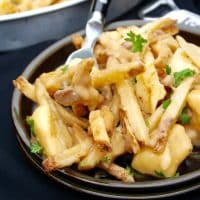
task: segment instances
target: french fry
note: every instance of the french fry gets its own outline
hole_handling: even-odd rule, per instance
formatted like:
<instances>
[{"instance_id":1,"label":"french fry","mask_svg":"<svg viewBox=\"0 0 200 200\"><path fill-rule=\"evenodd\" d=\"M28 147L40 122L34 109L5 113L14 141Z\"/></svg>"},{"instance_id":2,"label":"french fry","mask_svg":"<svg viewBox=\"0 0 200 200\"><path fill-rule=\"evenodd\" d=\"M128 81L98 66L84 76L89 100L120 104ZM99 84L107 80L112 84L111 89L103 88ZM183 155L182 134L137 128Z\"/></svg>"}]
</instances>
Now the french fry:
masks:
<instances>
[{"instance_id":1,"label":"french fry","mask_svg":"<svg viewBox=\"0 0 200 200\"><path fill-rule=\"evenodd\" d=\"M186 126L185 127L186 134L188 135L191 141L193 146L198 146L196 147L200 146L200 131L193 126L192 127L193 123L192 125Z\"/></svg>"},{"instance_id":2,"label":"french fry","mask_svg":"<svg viewBox=\"0 0 200 200\"><path fill-rule=\"evenodd\" d=\"M103 87L103 86L115 83L117 83L125 79L135 76L140 73L144 71L144 67L143 63L139 61L136 61L132 63L123 64L119 64L116 66L112 68L109 68L100 70L96 68L93 68L91 73L92 85L95 87Z\"/></svg>"},{"instance_id":3,"label":"french fry","mask_svg":"<svg viewBox=\"0 0 200 200\"><path fill-rule=\"evenodd\" d=\"M112 99L110 103L110 108L113 114L114 118L114 123L116 127L119 121L120 104L120 98L116 90L116 89L115 87L114 92Z\"/></svg>"},{"instance_id":4,"label":"french fry","mask_svg":"<svg viewBox=\"0 0 200 200\"><path fill-rule=\"evenodd\" d=\"M152 175L157 177L159 172L163 174L164 177L173 177L175 174L180 163L189 155L192 150L192 145L190 140L187 134L186 134L183 126L175 124L170 130L168 140L163 152L161 153L154 152L151 148L144 147L140 152L133 157L132 166L133 168L142 173ZM177 146L177 140L178 142L178 149Z\"/></svg>"},{"instance_id":5,"label":"french fry","mask_svg":"<svg viewBox=\"0 0 200 200\"><path fill-rule=\"evenodd\" d=\"M188 94L187 99L187 101L190 107L193 111L194 112L200 117L200 107L196 105L200 105L200 90L193 90Z\"/></svg>"},{"instance_id":6,"label":"french fry","mask_svg":"<svg viewBox=\"0 0 200 200\"><path fill-rule=\"evenodd\" d=\"M86 157L85 157L79 162L78 169L81 170L88 170L92 169L98 165L98 164L104 156L105 156L106 152L105 150L101 149L101 147L96 144L94 144L91 149L89 153L88 153Z\"/></svg>"},{"instance_id":7,"label":"french fry","mask_svg":"<svg viewBox=\"0 0 200 200\"><path fill-rule=\"evenodd\" d=\"M132 148L132 150L135 154L136 153L140 151L140 146L136 138L131 129L131 127L127 118L125 117L124 116L124 121L126 128L126 134L129 135L131 140L130 139L130 144Z\"/></svg>"},{"instance_id":8,"label":"french fry","mask_svg":"<svg viewBox=\"0 0 200 200\"><path fill-rule=\"evenodd\" d=\"M102 69L106 68L106 64L108 59L108 56L105 49L104 49L102 45L98 44L96 44L94 50L95 57L97 61L99 68Z\"/></svg>"},{"instance_id":9,"label":"french fry","mask_svg":"<svg viewBox=\"0 0 200 200\"><path fill-rule=\"evenodd\" d=\"M119 129L115 128L111 137L111 144L112 150L110 154L111 154L110 156L111 160L115 159L117 157L125 153L126 151L126 142L124 136Z\"/></svg>"},{"instance_id":10,"label":"french fry","mask_svg":"<svg viewBox=\"0 0 200 200\"><path fill-rule=\"evenodd\" d=\"M55 128L52 134L55 134L60 142L60 145L64 147L62 148L68 148L72 146L72 139L68 131L66 126L61 118L59 113L56 109L55 105L53 101L47 92L40 79L37 79L35 83L35 92L37 100L40 105L49 105L49 107L51 111L53 117L51 123L54 123L54 126Z\"/></svg>"},{"instance_id":11,"label":"french fry","mask_svg":"<svg viewBox=\"0 0 200 200\"><path fill-rule=\"evenodd\" d=\"M139 143L138 142L133 132L132 131L130 124L126 116L124 111L122 110L120 110L120 121L121 129L120 129L124 137L125 142L126 146L125 150L126 149L129 153L137 153L140 149Z\"/></svg>"},{"instance_id":12,"label":"french fry","mask_svg":"<svg viewBox=\"0 0 200 200\"><path fill-rule=\"evenodd\" d=\"M164 86L160 83L159 78L154 65L154 60L153 55L148 49L144 55L145 71L145 72L137 76L137 81L135 84L135 89L137 97L139 97L140 103L142 109L145 113L150 114L154 112L159 101L163 99L165 97L166 93Z\"/></svg>"},{"instance_id":13,"label":"french fry","mask_svg":"<svg viewBox=\"0 0 200 200\"><path fill-rule=\"evenodd\" d=\"M70 166L75 163L79 162L81 158L87 155L92 144L91 140L85 140L84 143L80 144L78 144L70 148L63 151L63 152L47 158L43 161L43 165L45 170L47 171L51 171L60 168L62 168Z\"/></svg>"},{"instance_id":14,"label":"french fry","mask_svg":"<svg viewBox=\"0 0 200 200\"><path fill-rule=\"evenodd\" d=\"M150 133L150 143L149 143L156 151L161 152L164 150L165 145L167 141L168 132L173 125L176 121L180 114L186 102L186 98L190 90L195 79L194 77L191 77L187 79L179 85L174 92L173 96L172 94L171 102L165 111L161 118L157 128Z\"/></svg>"},{"instance_id":15,"label":"french fry","mask_svg":"<svg viewBox=\"0 0 200 200\"><path fill-rule=\"evenodd\" d=\"M200 48L198 46L191 43L185 41L181 36L177 36L176 38L179 44L184 51L187 55L192 61L195 65L196 66L200 69Z\"/></svg>"},{"instance_id":16,"label":"french fry","mask_svg":"<svg viewBox=\"0 0 200 200\"><path fill-rule=\"evenodd\" d=\"M23 76L19 76L16 80L13 80L13 82L14 86L18 89L28 98L32 100L32 101L37 103L37 100L35 94L35 89L34 85L28 82Z\"/></svg>"},{"instance_id":17,"label":"french fry","mask_svg":"<svg viewBox=\"0 0 200 200\"><path fill-rule=\"evenodd\" d=\"M80 49L84 41L83 37L82 36L77 34L73 34L71 37L73 45L74 45L76 49Z\"/></svg>"},{"instance_id":18,"label":"french fry","mask_svg":"<svg viewBox=\"0 0 200 200\"><path fill-rule=\"evenodd\" d=\"M110 139L106 130L106 127L105 122L100 110L94 110L96 111L91 111L89 117L89 121L93 137L95 142L100 143L98 144L104 145L109 148L111 147L110 140Z\"/></svg>"},{"instance_id":19,"label":"french fry","mask_svg":"<svg viewBox=\"0 0 200 200\"><path fill-rule=\"evenodd\" d=\"M147 120L147 123L150 131L152 131L158 124L165 110L164 110L162 105L160 105Z\"/></svg>"},{"instance_id":20,"label":"french fry","mask_svg":"<svg viewBox=\"0 0 200 200\"><path fill-rule=\"evenodd\" d=\"M72 125L76 124L82 127L83 128L87 128L88 126L88 121L84 119L78 118L71 112L66 109L57 103L55 101L55 104L56 108L63 120L65 124L69 125L70 126L74 126Z\"/></svg>"},{"instance_id":21,"label":"french fry","mask_svg":"<svg viewBox=\"0 0 200 200\"><path fill-rule=\"evenodd\" d=\"M123 181L124 182L134 182L134 180L133 176L130 175L127 170L122 167L118 165L113 163L109 164L101 163L100 166L100 168L102 168L108 172L110 174L118 179Z\"/></svg>"},{"instance_id":22,"label":"french fry","mask_svg":"<svg viewBox=\"0 0 200 200\"><path fill-rule=\"evenodd\" d=\"M36 108L36 109L33 113L31 117L31 118L34 122L34 126L35 132L36 137L40 144L43 148L44 153L47 157L52 156L56 154L61 153L65 148L61 145L57 138L57 136L54 131L55 129L55 124L51 122L53 122L53 116L51 111L48 105L43 105Z\"/></svg>"},{"instance_id":23,"label":"french fry","mask_svg":"<svg viewBox=\"0 0 200 200\"><path fill-rule=\"evenodd\" d=\"M111 136L114 128L114 117L108 106L102 106L101 109L101 114L104 120L105 125L107 133L110 135L108 136Z\"/></svg>"},{"instance_id":24,"label":"french fry","mask_svg":"<svg viewBox=\"0 0 200 200\"><path fill-rule=\"evenodd\" d=\"M127 80L126 80L117 84L117 90L119 94L121 100L121 104L122 108L126 114L127 117L130 124L131 130L132 133L134 134L138 141L143 142L144 144L148 143L149 137L148 133L148 129L146 125L136 97L134 93L133 86L132 88Z\"/></svg>"},{"instance_id":25,"label":"french fry","mask_svg":"<svg viewBox=\"0 0 200 200\"><path fill-rule=\"evenodd\" d=\"M169 65L171 68L172 73L174 73L180 71L181 71L188 68L188 69L195 70L197 73L198 71L198 70L196 66L195 65L194 66L192 62L181 48L178 48L175 52L171 58L170 63L169 61Z\"/></svg>"},{"instance_id":26,"label":"french fry","mask_svg":"<svg viewBox=\"0 0 200 200\"><path fill-rule=\"evenodd\" d=\"M64 82L66 78L64 77L66 76L64 70L63 72L62 68L60 68L56 70L51 72L46 73L42 73L42 75L40 75L40 79L49 93L52 94L56 91L62 88L63 86L63 82ZM64 69L64 66L63 67Z\"/></svg>"},{"instance_id":27,"label":"french fry","mask_svg":"<svg viewBox=\"0 0 200 200\"><path fill-rule=\"evenodd\" d=\"M161 38L158 36L167 35L173 35L177 33L178 31L178 29L176 25L176 21L168 18L164 18L157 20L151 23L148 23L139 29L137 32L142 35L146 38L147 38L149 43L157 41L157 40Z\"/></svg>"}]
</instances>

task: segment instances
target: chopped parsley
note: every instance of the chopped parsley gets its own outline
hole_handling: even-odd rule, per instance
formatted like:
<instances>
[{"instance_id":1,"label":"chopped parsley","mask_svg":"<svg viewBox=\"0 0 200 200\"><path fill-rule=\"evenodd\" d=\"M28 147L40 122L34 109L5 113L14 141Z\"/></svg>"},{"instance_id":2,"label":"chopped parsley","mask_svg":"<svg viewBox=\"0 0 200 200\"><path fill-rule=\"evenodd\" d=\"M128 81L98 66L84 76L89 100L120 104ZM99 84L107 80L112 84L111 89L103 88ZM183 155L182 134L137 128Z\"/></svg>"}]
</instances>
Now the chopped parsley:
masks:
<instances>
[{"instance_id":1,"label":"chopped parsley","mask_svg":"<svg viewBox=\"0 0 200 200\"><path fill-rule=\"evenodd\" d=\"M189 156L194 159L200 160L200 154L196 153L194 153Z\"/></svg>"},{"instance_id":2,"label":"chopped parsley","mask_svg":"<svg viewBox=\"0 0 200 200\"><path fill-rule=\"evenodd\" d=\"M173 177L176 178L180 176L180 173L178 172L177 171Z\"/></svg>"},{"instance_id":3,"label":"chopped parsley","mask_svg":"<svg viewBox=\"0 0 200 200\"><path fill-rule=\"evenodd\" d=\"M125 40L131 42L132 44L132 49L130 49L134 52L142 52L143 50L143 48L145 44L146 42L147 44L147 40L143 38L140 34L136 34L131 31L128 33L127 34L127 38L126 36Z\"/></svg>"},{"instance_id":4,"label":"chopped parsley","mask_svg":"<svg viewBox=\"0 0 200 200\"><path fill-rule=\"evenodd\" d=\"M189 108L185 107L179 117L179 121L184 125L191 123L190 122L190 116L188 114L188 109Z\"/></svg>"},{"instance_id":5,"label":"chopped parsley","mask_svg":"<svg viewBox=\"0 0 200 200\"><path fill-rule=\"evenodd\" d=\"M134 176L134 171L131 167L127 165L126 167L126 171L127 171L129 175Z\"/></svg>"},{"instance_id":6,"label":"chopped parsley","mask_svg":"<svg viewBox=\"0 0 200 200\"><path fill-rule=\"evenodd\" d=\"M35 136L35 131L34 120L30 118L27 118L26 121L27 124L29 125L30 129L32 135Z\"/></svg>"},{"instance_id":7,"label":"chopped parsley","mask_svg":"<svg viewBox=\"0 0 200 200\"><path fill-rule=\"evenodd\" d=\"M11 3L16 4L18 4L18 1L16 0L11 0Z\"/></svg>"},{"instance_id":8,"label":"chopped parsley","mask_svg":"<svg viewBox=\"0 0 200 200\"><path fill-rule=\"evenodd\" d=\"M67 70L68 68L68 65L65 65L61 66L61 70L63 71L64 74Z\"/></svg>"},{"instance_id":9,"label":"chopped parsley","mask_svg":"<svg viewBox=\"0 0 200 200\"><path fill-rule=\"evenodd\" d=\"M31 153L37 154L41 154L43 149L39 143L40 142L35 142L30 145L30 149Z\"/></svg>"},{"instance_id":10,"label":"chopped parsley","mask_svg":"<svg viewBox=\"0 0 200 200\"><path fill-rule=\"evenodd\" d=\"M156 176L163 178L166 178L165 174L163 172L155 170L154 172Z\"/></svg>"},{"instance_id":11,"label":"chopped parsley","mask_svg":"<svg viewBox=\"0 0 200 200\"><path fill-rule=\"evenodd\" d=\"M171 103L171 99L166 99L168 100L164 100L162 104L163 109L167 109L167 108L170 104Z\"/></svg>"},{"instance_id":12,"label":"chopped parsley","mask_svg":"<svg viewBox=\"0 0 200 200\"><path fill-rule=\"evenodd\" d=\"M168 65L165 66L165 71L167 75L170 75L171 73L171 67Z\"/></svg>"},{"instance_id":13,"label":"chopped parsley","mask_svg":"<svg viewBox=\"0 0 200 200\"><path fill-rule=\"evenodd\" d=\"M146 118L145 123L148 128L150 127L150 123Z\"/></svg>"},{"instance_id":14,"label":"chopped parsley","mask_svg":"<svg viewBox=\"0 0 200 200\"><path fill-rule=\"evenodd\" d=\"M137 82L137 81L136 77L135 77L131 79L131 82L134 86Z\"/></svg>"},{"instance_id":15,"label":"chopped parsley","mask_svg":"<svg viewBox=\"0 0 200 200\"><path fill-rule=\"evenodd\" d=\"M109 163L111 160L112 159L108 156L104 156L101 161L105 163Z\"/></svg>"},{"instance_id":16,"label":"chopped parsley","mask_svg":"<svg viewBox=\"0 0 200 200\"><path fill-rule=\"evenodd\" d=\"M195 73L195 71L188 68L181 71L177 72L175 72L173 76L174 76L174 86L177 87L181 84L182 81L189 77L192 77Z\"/></svg>"}]
</instances>

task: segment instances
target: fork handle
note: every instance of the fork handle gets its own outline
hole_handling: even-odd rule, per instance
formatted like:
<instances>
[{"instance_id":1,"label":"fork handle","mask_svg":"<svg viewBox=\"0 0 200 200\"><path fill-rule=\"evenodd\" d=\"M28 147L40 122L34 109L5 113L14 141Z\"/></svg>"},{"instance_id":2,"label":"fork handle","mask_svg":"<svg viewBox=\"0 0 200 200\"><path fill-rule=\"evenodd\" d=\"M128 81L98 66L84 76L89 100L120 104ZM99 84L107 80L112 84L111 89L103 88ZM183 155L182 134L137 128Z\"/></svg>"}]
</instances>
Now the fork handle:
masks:
<instances>
[{"instance_id":1,"label":"fork handle","mask_svg":"<svg viewBox=\"0 0 200 200\"><path fill-rule=\"evenodd\" d=\"M104 17L106 16L108 7L111 1L112 0L93 0L92 6L91 7L91 11L89 12L94 13L92 12L97 11L101 12L101 13L103 16Z\"/></svg>"},{"instance_id":2,"label":"fork handle","mask_svg":"<svg viewBox=\"0 0 200 200\"><path fill-rule=\"evenodd\" d=\"M104 20L107 12L108 7L111 1L112 0L94 0L91 7L91 12L90 17L86 25L86 36L85 41L83 45L83 48L89 48L93 49L95 43L98 38L103 31L104 24Z\"/></svg>"}]
</instances>

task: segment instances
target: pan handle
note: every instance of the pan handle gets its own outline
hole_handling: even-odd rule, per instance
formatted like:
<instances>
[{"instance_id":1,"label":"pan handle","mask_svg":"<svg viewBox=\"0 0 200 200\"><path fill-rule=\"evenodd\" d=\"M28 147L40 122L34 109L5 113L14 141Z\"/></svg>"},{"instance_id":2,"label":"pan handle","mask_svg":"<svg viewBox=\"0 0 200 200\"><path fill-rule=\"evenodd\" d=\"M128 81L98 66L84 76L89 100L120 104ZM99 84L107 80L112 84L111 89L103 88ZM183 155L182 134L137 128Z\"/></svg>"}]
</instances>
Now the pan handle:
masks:
<instances>
[{"instance_id":1,"label":"pan handle","mask_svg":"<svg viewBox=\"0 0 200 200\"><path fill-rule=\"evenodd\" d=\"M197 34L199 34L200 32L200 16L190 11L185 10L183 9L179 9L177 5L175 4L174 0L159 0L151 4L150 4L142 8L138 13L139 17L146 20L154 20L158 18L159 17L149 17L149 14L157 10L160 6L164 5L168 6L171 10L163 15L162 18L170 18L176 20L177 20L178 24L182 26L186 29L191 29L188 31L191 31Z\"/></svg>"}]
</instances>

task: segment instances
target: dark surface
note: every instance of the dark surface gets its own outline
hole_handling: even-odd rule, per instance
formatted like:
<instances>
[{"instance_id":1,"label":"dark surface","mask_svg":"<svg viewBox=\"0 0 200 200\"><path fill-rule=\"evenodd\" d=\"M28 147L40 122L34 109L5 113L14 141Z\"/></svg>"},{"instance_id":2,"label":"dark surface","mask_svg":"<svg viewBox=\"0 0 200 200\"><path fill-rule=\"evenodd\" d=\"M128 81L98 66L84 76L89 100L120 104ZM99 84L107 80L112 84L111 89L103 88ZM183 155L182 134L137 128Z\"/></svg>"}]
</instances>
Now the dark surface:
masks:
<instances>
[{"instance_id":1,"label":"dark surface","mask_svg":"<svg viewBox=\"0 0 200 200\"><path fill-rule=\"evenodd\" d=\"M88 195L78 193L64 187L56 183L42 174L36 169L32 165L25 157L20 149L15 136L16 132L13 126L10 110L11 100L13 88L12 84L12 80L16 78L24 69L30 61L44 49L49 46L52 42L45 43L18 51L0 54L0 86L1 101L0 122L1 126L0 141L0 200L27 200L46 199L50 200L59 199L90 200L95 198ZM197 191L177 197L170 198L170 200L200 200L200 191ZM121 17L119 19L131 19L136 17L137 8ZM191 9L191 1L183 0L182 4ZM80 29L84 27L84 25L80 25ZM197 5L194 9L198 9ZM199 5L198 1L195 2Z\"/></svg>"}]
</instances>

